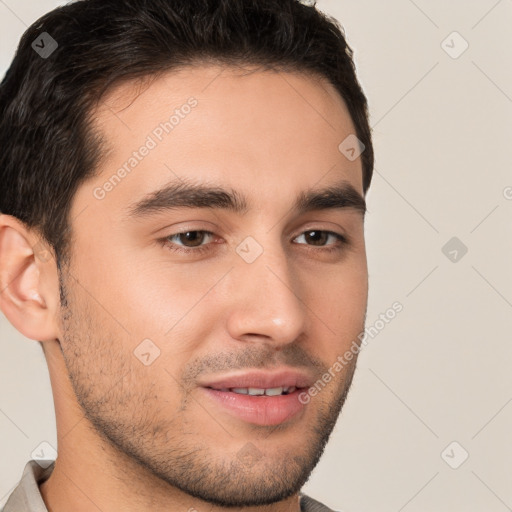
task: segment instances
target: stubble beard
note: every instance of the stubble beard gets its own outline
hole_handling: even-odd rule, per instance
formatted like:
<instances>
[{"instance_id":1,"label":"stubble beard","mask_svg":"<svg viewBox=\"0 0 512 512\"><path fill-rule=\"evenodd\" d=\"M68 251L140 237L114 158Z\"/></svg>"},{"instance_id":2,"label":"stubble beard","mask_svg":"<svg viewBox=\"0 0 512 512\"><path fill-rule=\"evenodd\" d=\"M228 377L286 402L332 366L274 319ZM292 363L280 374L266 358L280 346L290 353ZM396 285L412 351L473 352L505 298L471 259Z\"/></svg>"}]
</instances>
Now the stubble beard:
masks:
<instances>
[{"instance_id":1,"label":"stubble beard","mask_svg":"<svg viewBox=\"0 0 512 512\"><path fill-rule=\"evenodd\" d=\"M119 363L120 356L104 347L112 341L107 337L100 341L101 330L94 323L91 308L74 308L61 281L62 313L61 317L64 336L63 355L77 400L95 432L120 457L113 457L111 463L119 466L126 457L153 476L188 495L214 505L227 508L269 505L286 499L299 492L318 463L336 423L351 386L357 358L338 382L336 389L322 390L330 398L319 403L315 421L305 426L290 449L285 453L256 455L251 459L239 457L236 453L226 455L226 450L206 444L199 438L194 442L187 430L186 409L182 408L172 419L151 415L154 410L144 411L143 404L158 407L158 403L151 401L151 396L130 396L130 391L115 386L113 377L109 382L99 382L90 373L90 365L99 363L104 368L115 368L120 371L130 371L131 360ZM285 424L275 427L275 435L281 435L288 427ZM258 446L257 437L266 437L256 435L253 442L249 439L245 446ZM265 436L269 438L274 434L269 428ZM310 407L317 401L318 397L310 402ZM204 418L205 426L209 418Z\"/></svg>"}]
</instances>

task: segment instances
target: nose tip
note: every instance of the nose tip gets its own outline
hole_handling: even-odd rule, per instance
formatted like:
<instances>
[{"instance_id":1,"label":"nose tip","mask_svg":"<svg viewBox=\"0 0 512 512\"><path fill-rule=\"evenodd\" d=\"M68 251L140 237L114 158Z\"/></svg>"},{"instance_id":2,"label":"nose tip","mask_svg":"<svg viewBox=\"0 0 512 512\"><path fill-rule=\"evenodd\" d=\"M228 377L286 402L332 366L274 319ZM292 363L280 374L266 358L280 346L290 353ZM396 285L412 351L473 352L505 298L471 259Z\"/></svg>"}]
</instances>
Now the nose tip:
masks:
<instances>
[{"instance_id":1,"label":"nose tip","mask_svg":"<svg viewBox=\"0 0 512 512\"><path fill-rule=\"evenodd\" d=\"M291 343L299 337L305 328L305 309L302 301L294 289L292 277L287 266L272 267L266 264L257 265L253 264L250 269L244 269L238 273L239 281L236 293L232 295L231 309L228 321L228 329L232 338L244 341L263 341L276 346L284 345Z\"/></svg>"}]
</instances>

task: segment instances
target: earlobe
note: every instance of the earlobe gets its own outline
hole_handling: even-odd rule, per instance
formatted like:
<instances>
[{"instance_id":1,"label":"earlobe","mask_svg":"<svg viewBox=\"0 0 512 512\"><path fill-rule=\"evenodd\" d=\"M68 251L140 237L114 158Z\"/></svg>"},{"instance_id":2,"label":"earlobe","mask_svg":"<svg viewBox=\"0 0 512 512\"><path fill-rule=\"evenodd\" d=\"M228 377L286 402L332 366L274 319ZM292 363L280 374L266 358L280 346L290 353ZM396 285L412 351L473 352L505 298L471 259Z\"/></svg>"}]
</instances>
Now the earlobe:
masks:
<instances>
[{"instance_id":1,"label":"earlobe","mask_svg":"<svg viewBox=\"0 0 512 512\"><path fill-rule=\"evenodd\" d=\"M41 246L38 237L16 218L6 215L0 215L0 308L12 325L26 337L36 340L43 341L57 338L57 327L55 323L55 309L58 305L58 281L54 259L48 258L44 261L36 255L35 248ZM48 286L48 282L56 284Z\"/></svg>"}]
</instances>

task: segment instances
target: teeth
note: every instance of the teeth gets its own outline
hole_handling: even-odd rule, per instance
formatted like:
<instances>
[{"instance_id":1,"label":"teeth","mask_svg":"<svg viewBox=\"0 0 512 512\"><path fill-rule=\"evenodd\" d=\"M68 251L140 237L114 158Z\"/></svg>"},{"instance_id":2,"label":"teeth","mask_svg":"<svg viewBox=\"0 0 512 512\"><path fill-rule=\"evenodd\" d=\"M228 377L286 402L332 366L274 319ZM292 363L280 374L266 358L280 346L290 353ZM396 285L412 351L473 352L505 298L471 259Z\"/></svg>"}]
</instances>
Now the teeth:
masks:
<instances>
[{"instance_id":1,"label":"teeth","mask_svg":"<svg viewBox=\"0 0 512 512\"><path fill-rule=\"evenodd\" d=\"M279 387L277 388L272 388L266 389L265 394L268 396L274 396L281 395L283 392L284 387Z\"/></svg>"},{"instance_id":2,"label":"teeth","mask_svg":"<svg viewBox=\"0 0 512 512\"><path fill-rule=\"evenodd\" d=\"M246 388L234 388L230 391L240 394L248 395L248 389Z\"/></svg>"},{"instance_id":3,"label":"teeth","mask_svg":"<svg viewBox=\"0 0 512 512\"><path fill-rule=\"evenodd\" d=\"M280 387L264 389L262 388L233 388L229 390L233 392L239 394L255 396L264 396L262 395L271 396L276 396L293 393L296 389L295 385L290 387Z\"/></svg>"},{"instance_id":4,"label":"teeth","mask_svg":"<svg viewBox=\"0 0 512 512\"><path fill-rule=\"evenodd\" d=\"M259 388L248 388L248 394L254 396L261 395L265 394L265 389Z\"/></svg>"}]
</instances>

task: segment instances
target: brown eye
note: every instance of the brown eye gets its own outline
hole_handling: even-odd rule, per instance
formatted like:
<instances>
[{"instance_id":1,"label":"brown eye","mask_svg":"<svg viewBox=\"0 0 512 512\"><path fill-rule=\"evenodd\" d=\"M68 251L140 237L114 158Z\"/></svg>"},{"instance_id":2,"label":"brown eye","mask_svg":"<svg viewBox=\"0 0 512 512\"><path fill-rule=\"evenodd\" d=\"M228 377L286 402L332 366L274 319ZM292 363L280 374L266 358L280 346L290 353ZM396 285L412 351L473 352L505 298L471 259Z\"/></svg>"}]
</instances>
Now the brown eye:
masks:
<instances>
[{"instance_id":1,"label":"brown eye","mask_svg":"<svg viewBox=\"0 0 512 512\"><path fill-rule=\"evenodd\" d=\"M181 233L174 235L181 243L187 247L196 247L201 245L205 238L205 234L208 232L202 231L189 231L187 232Z\"/></svg>"},{"instance_id":2,"label":"brown eye","mask_svg":"<svg viewBox=\"0 0 512 512\"><path fill-rule=\"evenodd\" d=\"M306 245L310 245L320 247L342 245L346 244L347 242L346 238L342 235L333 232L322 230L308 230L303 233L296 238L296 241L303 237L305 241ZM334 239L335 243L328 243L329 239ZM335 242L338 241L338 244Z\"/></svg>"},{"instance_id":3,"label":"brown eye","mask_svg":"<svg viewBox=\"0 0 512 512\"><path fill-rule=\"evenodd\" d=\"M327 233L324 231L307 231L305 237L306 241L307 241L313 245L317 245L324 246L327 241L329 237Z\"/></svg>"},{"instance_id":4,"label":"brown eye","mask_svg":"<svg viewBox=\"0 0 512 512\"><path fill-rule=\"evenodd\" d=\"M211 243L214 233L202 230L201 230L192 230L173 234L168 236L161 240L162 244L169 249L179 253L179 252L189 254L199 254L212 248L212 244L206 243L204 242L209 238Z\"/></svg>"}]
</instances>

